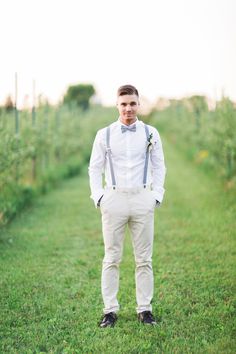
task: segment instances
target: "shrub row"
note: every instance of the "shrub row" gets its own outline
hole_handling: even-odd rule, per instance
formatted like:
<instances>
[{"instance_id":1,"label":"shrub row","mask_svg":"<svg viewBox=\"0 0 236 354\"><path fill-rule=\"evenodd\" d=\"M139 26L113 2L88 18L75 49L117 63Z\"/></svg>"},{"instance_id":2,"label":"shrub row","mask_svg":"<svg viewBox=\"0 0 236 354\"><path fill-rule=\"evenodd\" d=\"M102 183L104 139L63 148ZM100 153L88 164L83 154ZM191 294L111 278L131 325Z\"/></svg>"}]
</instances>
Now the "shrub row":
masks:
<instances>
[{"instance_id":1,"label":"shrub row","mask_svg":"<svg viewBox=\"0 0 236 354\"><path fill-rule=\"evenodd\" d=\"M234 183L236 176L236 109L233 103L228 98L223 98L216 106L214 110L209 110L204 107L201 109L196 109L188 104L188 101L184 100L173 101L167 108L161 111L154 110L151 115L150 120L153 124L157 126L170 141L185 152L187 156L206 169L213 171L216 175L221 176L226 180Z\"/></svg>"},{"instance_id":2,"label":"shrub row","mask_svg":"<svg viewBox=\"0 0 236 354\"><path fill-rule=\"evenodd\" d=\"M66 106L56 107L45 106L39 108L33 118L30 112L24 111L19 112L17 123L14 112L0 115L0 225L5 224L38 194L46 191L63 178L72 176L78 174L82 166L88 161L90 154L92 141L98 128L105 125L114 118L114 110L95 106L85 112L77 109L69 110Z\"/></svg>"}]
</instances>

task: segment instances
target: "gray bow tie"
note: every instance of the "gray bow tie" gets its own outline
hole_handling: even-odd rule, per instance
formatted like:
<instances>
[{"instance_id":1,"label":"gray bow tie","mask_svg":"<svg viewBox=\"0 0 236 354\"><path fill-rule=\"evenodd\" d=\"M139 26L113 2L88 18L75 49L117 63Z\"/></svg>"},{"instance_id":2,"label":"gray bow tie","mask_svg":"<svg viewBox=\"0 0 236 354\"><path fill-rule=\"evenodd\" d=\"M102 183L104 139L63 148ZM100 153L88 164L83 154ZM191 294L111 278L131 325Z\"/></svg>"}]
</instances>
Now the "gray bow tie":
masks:
<instances>
[{"instance_id":1,"label":"gray bow tie","mask_svg":"<svg viewBox=\"0 0 236 354\"><path fill-rule=\"evenodd\" d=\"M127 131L136 132L136 125L135 124L130 127L128 126L121 125L121 129L122 133L125 133Z\"/></svg>"}]
</instances>

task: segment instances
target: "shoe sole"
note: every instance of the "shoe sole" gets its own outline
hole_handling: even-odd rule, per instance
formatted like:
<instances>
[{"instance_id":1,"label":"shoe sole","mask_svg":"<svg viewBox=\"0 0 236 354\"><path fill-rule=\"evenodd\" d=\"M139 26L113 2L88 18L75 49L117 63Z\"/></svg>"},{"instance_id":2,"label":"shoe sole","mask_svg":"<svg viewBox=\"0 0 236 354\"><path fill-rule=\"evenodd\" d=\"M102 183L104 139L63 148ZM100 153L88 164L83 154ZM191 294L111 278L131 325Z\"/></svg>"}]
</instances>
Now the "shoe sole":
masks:
<instances>
[{"instance_id":1,"label":"shoe sole","mask_svg":"<svg viewBox=\"0 0 236 354\"><path fill-rule=\"evenodd\" d=\"M106 324L108 325L105 324L103 325L99 325L100 328L104 328L111 327L111 328L115 326L115 324Z\"/></svg>"},{"instance_id":2,"label":"shoe sole","mask_svg":"<svg viewBox=\"0 0 236 354\"><path fill-rule=\"evenodd\" d=\"M148 325L155 326L157 325L157 322L150 323L141 321L138 322L144 325Z\"/></svg>"}]
</instances>

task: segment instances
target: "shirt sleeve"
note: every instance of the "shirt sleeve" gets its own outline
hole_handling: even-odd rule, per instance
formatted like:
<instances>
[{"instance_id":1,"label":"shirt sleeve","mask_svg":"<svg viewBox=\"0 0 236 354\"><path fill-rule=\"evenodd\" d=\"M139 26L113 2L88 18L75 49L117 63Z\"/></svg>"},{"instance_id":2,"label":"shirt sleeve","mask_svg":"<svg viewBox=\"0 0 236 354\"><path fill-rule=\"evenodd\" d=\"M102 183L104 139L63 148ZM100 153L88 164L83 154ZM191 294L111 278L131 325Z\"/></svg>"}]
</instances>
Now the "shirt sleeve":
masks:
<instances>
[{"instance_id":1,"label":"shirt sleeve","mask_svg":"<svg viewBox=\"0 0 236 354\"><path fill-rule=\"evenodd\" d=\"M166 170L163 151L161 139L159 134L157 130L153 128L153 144L152 149L150 153L150 157L152 165L152 171L153 183L152 187L153 189L153 193L157 201L162 202L163 200L164 195L165 191L164 186L166 171Z\"/></svg>"},{"instance_id":2,"label":"shirt sleeve","mask_svg":"<svg viewBox=\"0 0 236 354\"><path fill-rule=\"evenodd\" d=\"M99 200L104 193L103 182L102 176L104 171L105 161L106 151L105 146L103 142L102 135L102 130L99 130L96 135L93 145L88 171L89 173L89 177L91 194L90 198L94 201L96 207Z\"/></svg>"}]
</instances>

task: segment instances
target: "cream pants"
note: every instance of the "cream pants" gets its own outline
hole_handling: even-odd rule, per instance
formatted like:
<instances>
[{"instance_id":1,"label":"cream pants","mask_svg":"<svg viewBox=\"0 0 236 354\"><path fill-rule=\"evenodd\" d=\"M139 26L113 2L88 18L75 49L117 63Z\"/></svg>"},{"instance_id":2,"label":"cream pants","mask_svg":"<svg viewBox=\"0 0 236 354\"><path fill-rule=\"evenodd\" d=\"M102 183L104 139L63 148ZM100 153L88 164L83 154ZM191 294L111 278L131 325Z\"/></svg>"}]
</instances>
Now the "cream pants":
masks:
<instances>
[{"instance_id":1,"label":"cream pants","mask_svg":"<svg viewBox=\"0 0 236 354\"><path fill-rule=\"evenodd\" d=\"M143 188L123 189L106 189L101 202L101 206L103 235L105 250L105 255L103 260L101 285L104 307L103 313L116 312L119 310L119 304L117 299L117 295L119 287L119 265L122 259L124 235L126 225L128 225L131 235L136 265L135 275L136 285L136 289L137 313L144 311L152 311L151 301L153 296L153 289L154 285L152 265L152 256L154 229L154 212L156 201L153 193L149 188L145 189Z\"/></svg>"}]
</instances>

